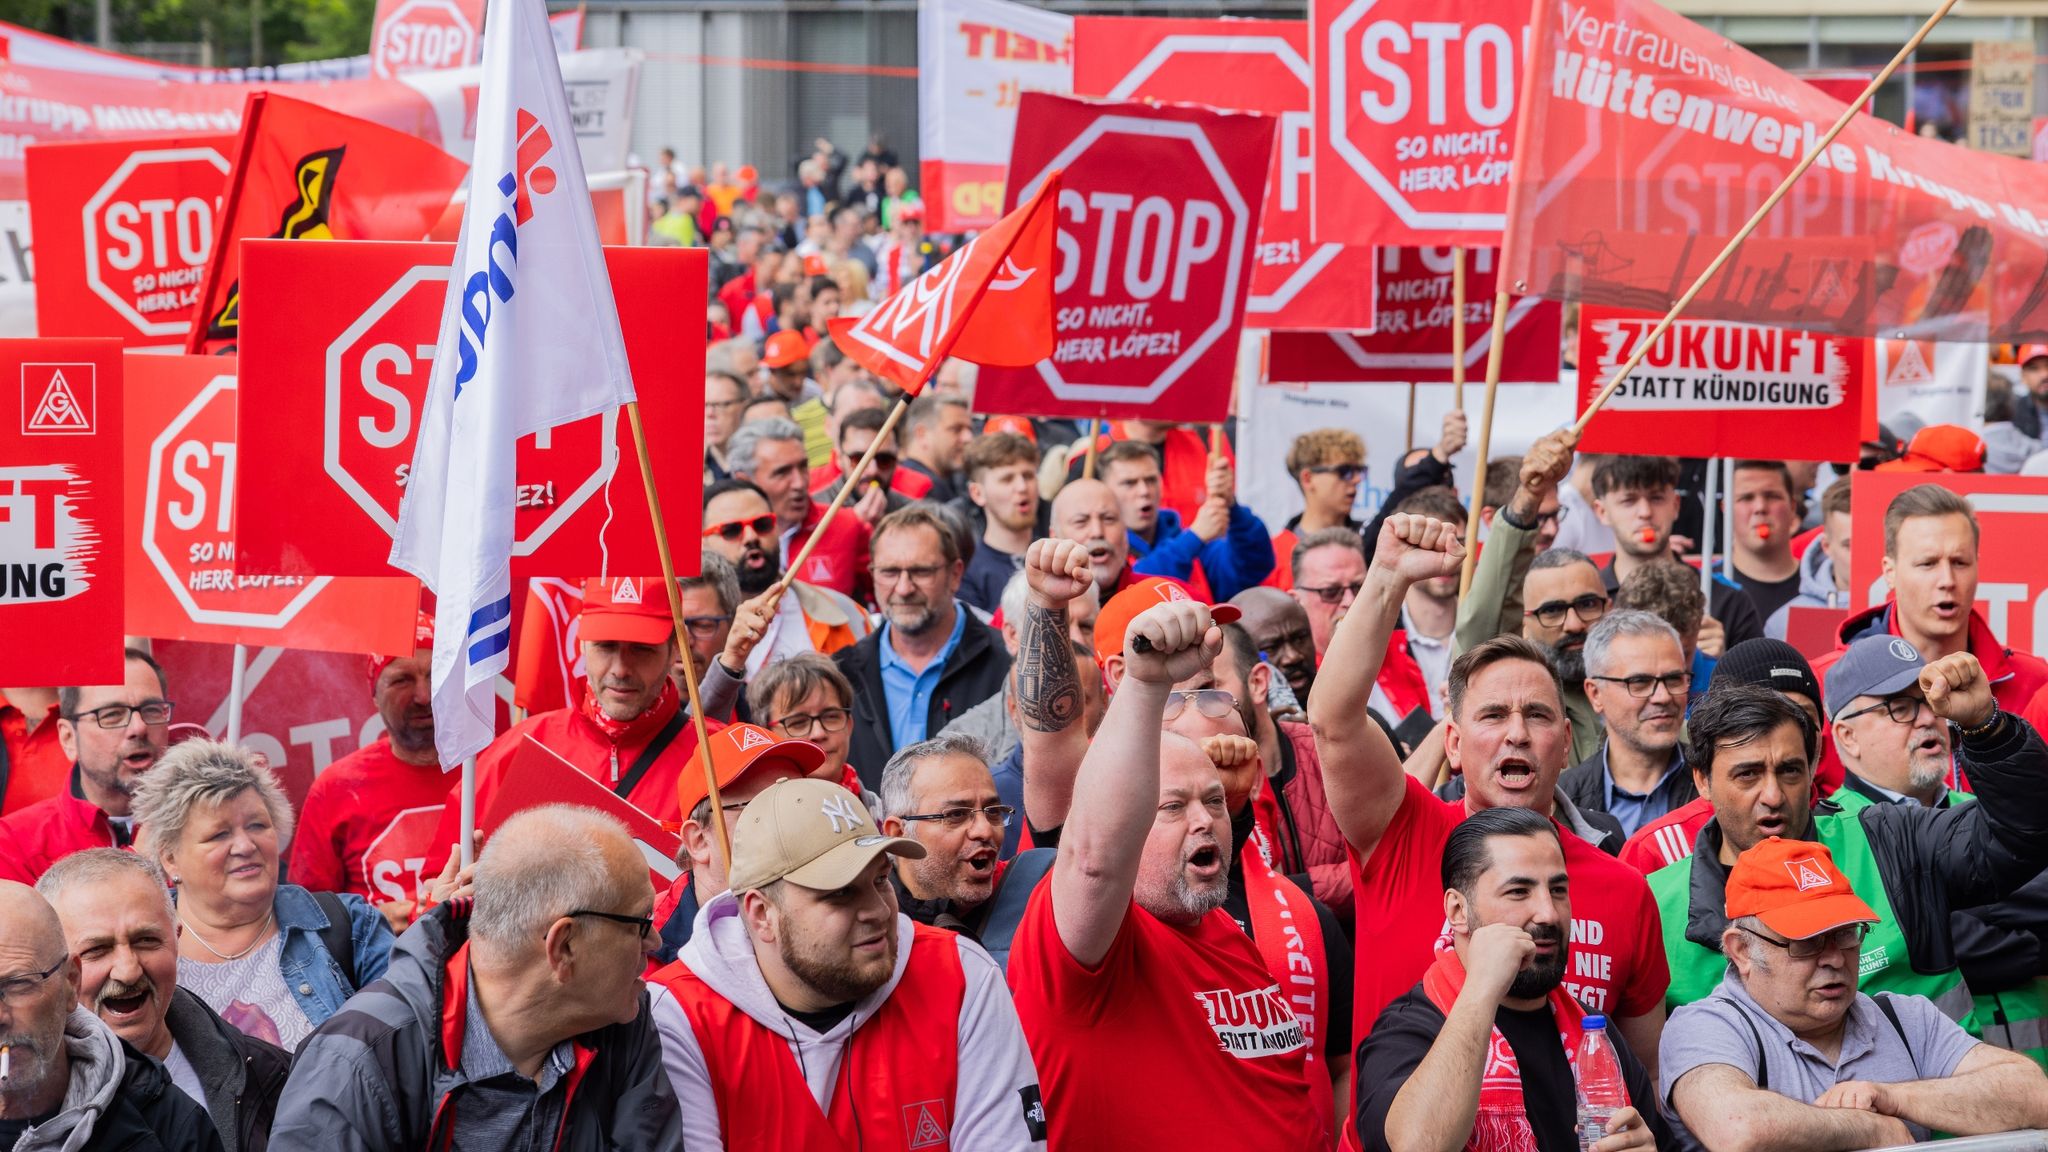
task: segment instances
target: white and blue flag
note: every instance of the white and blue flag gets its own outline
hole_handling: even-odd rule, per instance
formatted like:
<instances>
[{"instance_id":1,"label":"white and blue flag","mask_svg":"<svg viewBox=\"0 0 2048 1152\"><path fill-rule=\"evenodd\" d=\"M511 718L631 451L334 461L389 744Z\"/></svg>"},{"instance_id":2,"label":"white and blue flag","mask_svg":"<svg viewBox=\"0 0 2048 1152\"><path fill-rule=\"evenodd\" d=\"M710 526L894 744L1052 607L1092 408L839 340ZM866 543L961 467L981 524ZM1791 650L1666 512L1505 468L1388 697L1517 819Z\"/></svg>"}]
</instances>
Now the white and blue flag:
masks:
<instances>
[{"instance_id":1,"label":"white and blue flag","mask_svg":"<svg viewBox=\"0 0 2048 1152\"><path fill-rule=\"evenodd\" d=\"M515 443L523 436L618 407L635 399L624 347L544 0L490 0L485 34L476 141L462 223L409 481L402 501L391 563L416 575L438 595L432 693L438 748L443 768L453 768L491 742L495 712L493 678L505 671L514 615L510 570L516 490Z\"/></svg>"}]
</instances>

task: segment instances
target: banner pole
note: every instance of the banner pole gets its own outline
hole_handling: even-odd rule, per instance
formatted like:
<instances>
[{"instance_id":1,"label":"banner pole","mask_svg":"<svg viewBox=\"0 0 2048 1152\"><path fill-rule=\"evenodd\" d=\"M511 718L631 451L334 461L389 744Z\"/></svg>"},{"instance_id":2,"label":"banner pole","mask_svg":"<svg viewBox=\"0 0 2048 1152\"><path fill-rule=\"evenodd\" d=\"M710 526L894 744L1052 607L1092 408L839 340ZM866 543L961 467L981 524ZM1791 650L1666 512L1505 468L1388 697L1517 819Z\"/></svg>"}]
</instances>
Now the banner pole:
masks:
<instances>
[{"instance_id":1,"label":"banner pole","mask_svg":"<svg viewBox=\"0 0 2048 1152\"><path fill-rule=\"evenodd\" d=\"M921 379L917 390L907 392L900 398L858 463L847 475L836 496L827 507L818 524L772 589L774 596L769 602L771 607L778 602L823 537L825 529L847 501L855 486L855 479L866 471L882 442L888 438L909 406L911 399L925 384Z\"/></svg>"},{"instance_id":2,"label":"banner pole","mask_svg":"<svg viewBox=\"0 0 2048 1152\"><path fill-rule=\"evenodd\" d=\"M1101 422L1099 418L1089 418L1082 479L1095 479L1098 442L1098 427Z\"/></svg>"},{"instance_id":3,"label":"banner pole","mask_svg":"<svg viewBox=\"0 0 2048 1152\"><path fill-rule=\"evenodd\" d=\"M1460 575L1460 596L1468 592L1475 572L1481 508L1486 484L1490 446L1498 387L1502 366L1506 316L1509 309L1508 294L1504 277L1494 299L1486 372L1482 417L1480 425L1474 479L1468 501L1465 535L1465 553Z\"/></svg>"},{"instance_id":4,"label":"banner pole","mask_svg":"<svg viewBox=\"0 0 2048 1152\"><path fill-rule=\"evenodd\" d=\"M476 798L477 756L472 755L464 759L461 770L459 861L461 867L468 868L475 863Z\"/></svg>"},{"instance_id":5,"label":"banner pole","mask_svg":"<svg viewBox=\"0 0 2048 1152\"><path fill-rule=\"evenodd\" d=\"M1619 366L1572 427L1574 439L1582 435L1593 416L1602 408L1619 386L1640 364L1648 352L1782 199L1792 186L1831 145L1852 119L1931 32L1937 23L1953 8L1957 0L1944 0L1843 113L1763 202L1668 311L1655 328L1639 341L1635 351Z\"/></svg>"},{"instance_id":6,"label":"banner pole","mask_svg":"<svg viewBox=\"0 0 2048 1152\"><path fill-rule=\"evenodd\" d=\"M725 824L713 758L698 688L698 677L690 647L675 570L643 426L636 401L629 401L625 406L630 421L652 522L675 634L685 673L685 682L692 721L697 737L716 839L725 865L730 868L731 848ZM886 427L875 439L876 445L889 434ZM842 487L842 496L853 486L850 482Z\"/></svg>"},{"instance_id":7,"label":"banner pole","mask_svg":"<svg viewBox=\"0 0 2048 1152\"><path fill-rule=\"evenodd\" d=\"M1415 435L1416 413L1418 394L1418 385L1412 382L1408 386L1406 428L1406 435L1404 455L1408 452L1412 452L1415 446Z\"/></svg>"},{"instance_id":8,"label":"banner pole","mask_svg":"<svg viewBox=\"0 0 2048 1152\"><path fill-rule=\"evenodd\" d=\"M1718 530L1716 503L1719 496L1720 463L1710 458L1707 462L1703 500L1700 580L1703 599L1710 605L1713 579L1713 556Z\"/></svg>"},{"instance_id":9,"label":"banner pole","mask_svg":"<svg viewBox=\"0 0 2048 1152\"><path fill-rule=\"evenodd\" d=\"M1737 532L1733 491L1734 457L1724 457L1721 462L1722 472L1720 492L1724 510L1722 538L1722 575L1732 583L1740 583L1733 567L1733 545Z\"/></svg>"},{"instance_id":10,"label":"banner pole","mask_svg":"<svg viewBox=\"0 0 2048 1152\"><path fill-rule=\"evenodd\" d=\"M242 737L245 687L248 655L246 645L237 643L232 650L228 708L226 720L225 742L232 746L239 746Z\"/></svg>"},{"instance_id":11,"label":"banner pole","mask_svg":"<svg viewBox=\"0 0 2048 1152\"><path fill-rule=\"evenodd\" d=\"M1452 247L1452 300L1453 312L1451 328L1452 346L1452 376L1454 388L1454 407L1460 410L1465 408L1466 358L1466 333L1465 320L1466 298L1465 267L1465 248L1461 245Z\"/></svg>"}]
</instances>

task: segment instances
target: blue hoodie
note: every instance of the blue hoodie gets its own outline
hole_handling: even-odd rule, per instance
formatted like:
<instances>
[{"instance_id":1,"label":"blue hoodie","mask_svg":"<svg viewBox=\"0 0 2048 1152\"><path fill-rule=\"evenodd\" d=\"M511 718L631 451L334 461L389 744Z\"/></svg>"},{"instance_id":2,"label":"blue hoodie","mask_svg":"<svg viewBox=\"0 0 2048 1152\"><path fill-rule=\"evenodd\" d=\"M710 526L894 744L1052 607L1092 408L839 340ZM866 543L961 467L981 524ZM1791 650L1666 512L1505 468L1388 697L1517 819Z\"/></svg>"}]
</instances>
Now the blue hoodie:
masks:
<instances>
[{"instance_id":1,"label":"blue hoodie","mask_svg":"<svg viewBox=\"0 0 2048 1152\"><path fill-rule=\"evenodd\" d=\"M1184 581L1191 580L1195 564L1199 562L1209 588L1212 603L1222 603L1263 581L1274 569L1276 563L1270 535L1262 521L1245 506L1233 504L1226 535L1207 543L1183 525L1179 513L1163 507L1158 510L1153 542L1148 544L1134 532L1127 532L1134 571L1143 576L1162 576Z\"/></svg>"}]
</instances>

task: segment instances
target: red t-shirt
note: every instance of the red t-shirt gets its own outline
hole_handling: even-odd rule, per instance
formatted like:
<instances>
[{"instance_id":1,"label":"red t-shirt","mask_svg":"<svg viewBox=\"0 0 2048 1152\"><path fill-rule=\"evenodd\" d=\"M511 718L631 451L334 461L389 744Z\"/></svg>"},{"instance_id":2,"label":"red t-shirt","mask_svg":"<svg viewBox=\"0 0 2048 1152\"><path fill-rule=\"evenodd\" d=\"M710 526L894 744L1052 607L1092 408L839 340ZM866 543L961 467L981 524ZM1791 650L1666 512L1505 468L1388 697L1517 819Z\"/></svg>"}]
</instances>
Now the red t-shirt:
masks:
<instances>
[{"instance_id":1,"label":"red t-shirt","mask_svg":"<svg viewBox=\"0 0 2048 1152\"><path fill-rule=\"evenodd\" d=\"M1404 776L1405 795L1399 810L1368 860L1350 852L1354 872L1357 952L1354 1037L1366 1036L1383 1007L1413 988L1431 963L1445 928L1441 860L1450 831L1468 814L1464 803L1440 800L1412 776ZM1571 956L1563 987L1590 1011L1621 1017L1640 1016L1659 1007L1670 979L1657 908L1643 875L1567 830L1561 830L1572 905Z\"/></svg>"},{"instance_id":2,"label":"red t-shirt","mask_svg":"<svg viewBox=\"0 0 2048 1152\"><path fill-rule=\"evenodd\" d=\"M1048 1146L1071 1152L1213 1147L1222 1139L1236 1152L1297 1152L1317 1146L1325 1127L1308 1100L1305 1032L1249 937L1219 908L1189 930L1163 923L1133 903L1107 955L1091 970L1075 961L1060 938L1053 916L1053 884L1039 884L1015 936L1006 973L1040 1077L1049 1121Z\"/></svg>"},{"instance_id":3,"label":"red t-shirt","mask_svg":"<svg viewBox=\"0 0 2048 1152\"><path fill-rule=\"evenodd\" d=\"M408 765L393 753L388 736L384 736L335 762L315 778L304 803L289 860L290 882L313 890L355 894L375 904L425 898L452 845L434 839L451 779L435 765Z\"/></svg>"},{"instance_id":4,"label":"red t-shirt","mask_svg":"<svg viewBox=\"0 0 2048 1152\"><path fill-rule=\"evenodd\" d=\"M0 797L0 814L14 812L57 795L67 789L73 761L63 752L58 736L57 706L53 704L30 731L28 716L13 706L0 701L0 737L7 765L4 792Z\"/></svg>"}]
</instances>

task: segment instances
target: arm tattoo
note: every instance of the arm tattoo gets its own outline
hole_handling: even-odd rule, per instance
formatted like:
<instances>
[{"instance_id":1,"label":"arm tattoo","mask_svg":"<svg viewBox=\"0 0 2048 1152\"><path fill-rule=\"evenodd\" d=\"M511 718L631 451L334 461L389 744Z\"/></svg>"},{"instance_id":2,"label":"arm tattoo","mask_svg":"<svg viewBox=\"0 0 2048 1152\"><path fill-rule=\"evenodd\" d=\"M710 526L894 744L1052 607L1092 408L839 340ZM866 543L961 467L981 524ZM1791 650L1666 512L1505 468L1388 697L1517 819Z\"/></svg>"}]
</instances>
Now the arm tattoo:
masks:
<instances>
[{"instance_id":1,"label":"arm tattoo","mask_svg":"<svg viewBox=\"0 0 2048 1152\"><path fill-rule=\"evenodd\" d=\"M1067 729L1080 714L1082 697L1072 645L1069 638L1066 609L1050 610L1031 604L1027 608L1019 651L1016 697L1021 718L1034 731L1054 733Z\"/></svg>"}]
</instances>

